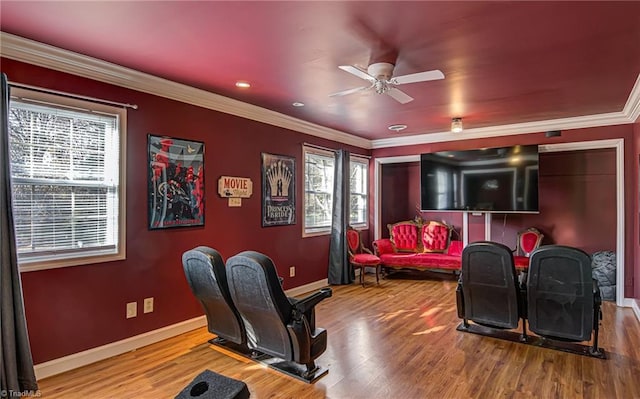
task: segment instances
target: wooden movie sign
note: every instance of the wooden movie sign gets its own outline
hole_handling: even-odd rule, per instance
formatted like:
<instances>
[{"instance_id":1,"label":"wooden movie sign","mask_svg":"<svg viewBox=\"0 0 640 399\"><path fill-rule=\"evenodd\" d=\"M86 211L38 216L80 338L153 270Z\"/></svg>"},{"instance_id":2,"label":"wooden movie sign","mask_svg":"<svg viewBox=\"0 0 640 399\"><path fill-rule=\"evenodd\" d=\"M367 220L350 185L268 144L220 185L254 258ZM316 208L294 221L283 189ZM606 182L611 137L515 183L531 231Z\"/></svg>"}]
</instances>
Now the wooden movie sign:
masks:
<instances>
[{"instance_id":1,"label":"wooden movie sign","mask_svg":"<svg viewBox=\"0 0 640 399\"><path fill-rule=\"evenodd\" d=\"M218 181L218 192L221 197L225 198L229 198L229 205L234 207L241 206L240 198L249 198L252 194L252 181L248 178L225 176L221 176Z\"/></svg>"}]
</instances>

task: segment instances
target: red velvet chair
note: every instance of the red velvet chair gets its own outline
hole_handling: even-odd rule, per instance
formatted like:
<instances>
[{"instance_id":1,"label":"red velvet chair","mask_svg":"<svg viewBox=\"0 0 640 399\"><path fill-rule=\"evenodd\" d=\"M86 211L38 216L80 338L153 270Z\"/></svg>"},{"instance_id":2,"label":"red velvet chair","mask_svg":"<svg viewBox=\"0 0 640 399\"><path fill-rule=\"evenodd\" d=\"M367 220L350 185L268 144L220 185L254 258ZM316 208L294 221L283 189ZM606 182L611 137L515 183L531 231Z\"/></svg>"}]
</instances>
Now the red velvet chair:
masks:
<instances>
[{"instance_id":1,"label":"red velvet chair","mask_svg":"<svg viewBox=\"0 0 640 399\"><path fill-rule=\"evenodd\" d=\"M514 259L517 269L527 269L529 264L529 258L532 252L540 246L544 236L540 231L533 227L528 228L528 229L518 232L516 247L514 254Z\"/></svg>"},{"instance_id":2,"label":"red velvet chair","mask_svg":"<svg viewBox=\"0 0 640 399\"><path fill-rule=\"evenodd\" d=\"M379 283L379 275L381 263L379 257L373 254L370 250L363 246L360 234L358 231L349 226L347 230L347 240L349 257L349 261L353 269L360 269L360 283L364 288L364 276L366 267L371 267L375 268L376 278L376 283Z\"/></svg>"}]
</instances>

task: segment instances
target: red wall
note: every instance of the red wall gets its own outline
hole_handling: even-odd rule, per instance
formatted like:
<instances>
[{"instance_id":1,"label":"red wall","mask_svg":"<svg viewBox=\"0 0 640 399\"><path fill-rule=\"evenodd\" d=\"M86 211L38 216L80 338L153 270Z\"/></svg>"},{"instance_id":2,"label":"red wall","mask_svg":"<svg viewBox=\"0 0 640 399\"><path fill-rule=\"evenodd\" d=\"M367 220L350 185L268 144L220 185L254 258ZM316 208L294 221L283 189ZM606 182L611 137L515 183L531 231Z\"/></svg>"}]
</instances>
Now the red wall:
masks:
<instances>
[{"instance_id":1,"label":"red wall","mask_svg":"<svg viewBox=\"0 0 640 399\"><path fill-rule=\"evenodd\" d=\"M560 211L551 205L545 213L550 215L548 220L542 215L508 215L505 230L501 229L504 222L501 216L495 216L492 225L492 238L499 241L504 237L512 236L522 227L539 224L543 230L548 229L551 241L581 247L590 252L607 249L615 250L615 183L613 179L615 167L610 158L614 152L603 150L601 155L593 160L575 155L559 163L555 160L552 170L545 171L541 161L541 173L547 173L548 187L541 187L541 199L572 205L570 214ZM561 137L548 138L542 133L456 141L379 149L373 150L373 158L413 155L429 152L449 150L459 150L522 144L544 144L598 140L618 138L624 139L625 217L625 296L640 298L637 286L634 290L634 275L640 275L640 267L636 264L634 254L638 249L637 215L638 181L634 171L638 166L640 143L634 142L634 128L636 137L640 133L637 124L602 127L564 131ZM484 239L484 217L469 216L469 241ZM441 217L430 213L425 215L425 219ZM610 186L614 189L599 189L599 185ZM557 192L556 187L563 187L564 195ZM511 243L505 239L505 244L515 247L515 240ZM585 229L593 233L584 234L585 240L581 238ZM411 179L419 185L419 177ZM607 164L606 170L599 166ZM567 181L572 181L570 190ZM419 200L419 193L417 198L408 202ZM416 192L412 188L407 192ZM550 162L554 157L547 157Z\"/></svg>"},{"instance_id":2,"label":"red wall","mask_svg":"<svg viewBox=\"0 0 640 399\"><path fill-rule=\"evenodd\" d=\"M190 292L182 271L181 256L184 251L199 245L207 245L219 250L225 259L240 251L250 249L262 252L273 258L287 289L327 278L329 235L302 239L303 175L302 143L307 142L333 148L347 147L353 153L366 155L368 151L222 113L2 58L2 71L8 75L10 81L138 105L138 110L128 110L126 203L127 221L127 259L123 261L22 273L24 296L30 338L35 364L126 338L201 315L202 310ZM205 142L205 227L148 231L147 226L147 137L149 133L196 140ZM261 228L261 151L296 157L297 177L297 192L296 225ZM241 208L229 208L226 200L217 195L217 180L222 175L248 177L253 181L254 193L250 199L243 199ZM138 301L138 318L125 319L125 303ZM147 314L140 312L144 297L155 297L154 312ZM288 267L296 265L296 277L289 278Z\"/></svg>"},{"instance_id":3,"label":"red wall","mask_svg":"<svg viewBox=\"0 0 640 399\"><path fill-rule=\"evenodd\" d=\"M530 227L536 227L545 234L543 244L559 244L577 247L589 253L605 250L616 252L616 158L615 149L545 153L540 153L539 182L540 214L518 214L496 215L492 224L492 239L503 243L514 249L517 231Z\"/></svg>"},{"instance_id":4,"label":"red wall","mask_svg":"<svg viewBox=\"0 0 640 399\"><path fill-rule=\"evenodd\" d=\"M381 231L382 237L389 237L387 225L403 220L410 220L416 217L414 207L409 203L411 195L408 191L408 187L413 187L409 182L409 176L407 168L407 164L383 164L381 168L381 184L384 189L381 194L380 204L381 210Z\"/></svg>"}]
</instances>

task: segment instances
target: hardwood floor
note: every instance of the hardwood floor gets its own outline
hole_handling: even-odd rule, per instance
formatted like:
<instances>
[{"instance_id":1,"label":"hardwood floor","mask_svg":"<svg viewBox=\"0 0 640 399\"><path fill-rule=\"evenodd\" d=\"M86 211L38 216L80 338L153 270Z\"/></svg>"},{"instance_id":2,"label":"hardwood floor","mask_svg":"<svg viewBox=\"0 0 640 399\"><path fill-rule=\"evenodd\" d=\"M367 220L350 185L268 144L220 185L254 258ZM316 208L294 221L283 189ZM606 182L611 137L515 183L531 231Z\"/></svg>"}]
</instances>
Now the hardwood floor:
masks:
<instances>
[{"instance_id":1,"label":"hardwood floor","mask_svg":"<svg viewBox=\"0 0 640 399\"><path fill-rule=\"evenodd\" d=\"M626 398L640 398L640 324L631 309L619 308L609 302L605 304L600 339L601 347L607 351L608 360L602 360L455 331L458 321L455 304L455 280L431 274L428 278L409 279L397 278L382 280L378 287L368 275L366 289L357 284L334 287L334 295L316 308L317 325L328 329L328 348L316 363L329 369L329 373L311 386L207 343L212 336L203 328L94 364L39 381L43 398L173 398L197 375L206 369L246 382L253 398L404 398Z\"/></svg>"}]
</instances>

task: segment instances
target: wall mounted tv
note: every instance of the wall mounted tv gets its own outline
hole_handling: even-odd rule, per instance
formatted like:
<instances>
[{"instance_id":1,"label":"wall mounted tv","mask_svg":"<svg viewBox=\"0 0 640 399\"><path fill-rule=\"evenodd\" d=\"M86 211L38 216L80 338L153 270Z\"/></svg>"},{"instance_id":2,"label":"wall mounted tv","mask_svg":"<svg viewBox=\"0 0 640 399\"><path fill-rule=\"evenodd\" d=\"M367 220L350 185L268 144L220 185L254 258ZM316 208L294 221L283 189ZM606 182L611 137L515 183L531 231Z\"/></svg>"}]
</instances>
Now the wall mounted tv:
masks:
<instances>
[{"instance_id":1,"label":"wall mounted tv","mask_svg":"<svg viewBox=\"0 0 640 399\"><path fill-rule=\"evenodd\" d=\"M518 145L517 146L459 151L446 151L421 154L421 211L455 211L513 213L539 213L538 198L538 145Z\"/></svg>"}]
</instances>

